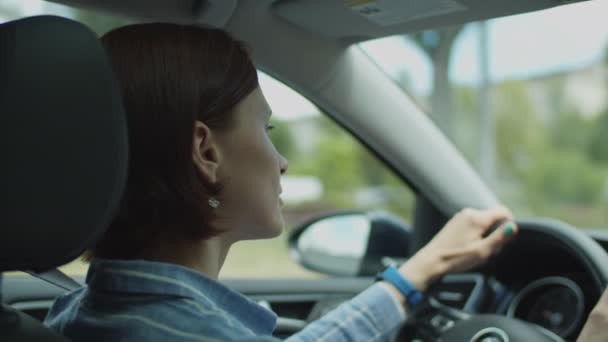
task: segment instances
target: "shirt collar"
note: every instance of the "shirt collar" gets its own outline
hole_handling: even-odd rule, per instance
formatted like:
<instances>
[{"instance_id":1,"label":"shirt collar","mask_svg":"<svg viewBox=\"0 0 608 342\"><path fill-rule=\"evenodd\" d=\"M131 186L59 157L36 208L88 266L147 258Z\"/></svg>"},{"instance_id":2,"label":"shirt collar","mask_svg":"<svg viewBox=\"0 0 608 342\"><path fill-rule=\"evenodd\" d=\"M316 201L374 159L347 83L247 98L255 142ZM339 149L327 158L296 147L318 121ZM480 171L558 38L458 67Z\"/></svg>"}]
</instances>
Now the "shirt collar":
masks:
<instances>
[{"instance_id":1,"label":"shirt collar","mask_svg":"<svg viewBox=\"0 0 608 342\"><path fill-rule=\"evenodd\" d=\"M113 260L96 258L92 260L87 275L86 282L91 290L97 291L184 297L207 304L211 301L221 310L231 315L257 334L270 334L275 329L277 316L272 312L264 308L241 294L210 278L201 273L185 267L173 264L140 260Z\"/></svg>"}]
</instances>

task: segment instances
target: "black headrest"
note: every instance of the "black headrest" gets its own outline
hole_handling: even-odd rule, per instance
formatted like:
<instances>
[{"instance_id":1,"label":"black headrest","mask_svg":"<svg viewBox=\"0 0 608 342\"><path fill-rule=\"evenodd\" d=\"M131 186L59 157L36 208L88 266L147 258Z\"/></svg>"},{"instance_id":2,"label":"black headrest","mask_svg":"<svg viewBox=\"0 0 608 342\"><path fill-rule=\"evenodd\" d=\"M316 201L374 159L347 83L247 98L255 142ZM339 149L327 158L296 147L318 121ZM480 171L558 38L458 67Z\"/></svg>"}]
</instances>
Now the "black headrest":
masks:
<instances>
[{"instance_id":1,"label":"black headrest","mask_svg":"<svg viewBox=\"0 0 608 342\"><path fill-rule=\"evenodd\" d=\"M127 162L127 129L119 92L103 49L95 34L83 25L68 19L51 16L38 16L0 24L0 271L19 269L41 271L59 266L77 257L96 240L107 227L118 205L126 182Z\"/></svg>"}]
</instances>

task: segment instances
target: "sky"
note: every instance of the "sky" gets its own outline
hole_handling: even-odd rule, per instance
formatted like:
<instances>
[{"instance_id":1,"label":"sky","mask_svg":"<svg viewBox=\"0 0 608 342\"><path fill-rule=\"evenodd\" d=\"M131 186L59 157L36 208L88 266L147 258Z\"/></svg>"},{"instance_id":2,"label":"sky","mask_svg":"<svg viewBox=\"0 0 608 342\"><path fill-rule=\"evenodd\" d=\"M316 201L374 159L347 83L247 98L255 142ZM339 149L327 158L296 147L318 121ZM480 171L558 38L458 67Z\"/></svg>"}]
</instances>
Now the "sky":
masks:
<instances>
[{"instance_id":1,"label":"sky","mask_svg":"<svg viewBox=\"0 0 608 342\"><path fill-rule=\"evenodd\" d=\"M491 77L493 81L526 77L579 68L598 61L603 55L608 45L608 0L593 0L582 3L572 4L538 12L497 19L488 22L489 46ZM404 71L408 73L414 92L420 96L428 95L432 86L430 61L411 43L401 37L389 37L361 44L365 51L391 76L395 76ZM476 84L479 79L479 37L477 25L470 25L457 39L452 60L450 77L453 82L461 84ZM260 78L262 87L276 116L283 119L293 119L319 113L314 105L271 77L261 73ZM47 13L64 14L61 6L50 4L40 0L2 0L4 4L10 3L20 7L24 15Z\"/></svg>"},{"instance_id":2,"label":"sky","mask_svg":"<svg viewBox=\"0 0 608 342\"><path fill-rule=\"evenodd\" d=\"M587 2L567 5L547 10L491 20L488 24L490 66L491 80L498 81L509 79L520 78L578 68L600 60L608 47L608 0L595 0ZM399 37L389 37L361 44L365 51L392 76L397 75L401 71L407 71L415 92L421 95L428 94L432 85L431 74L432 66L426 56L411 43ZM478 25L472 24L457 38L452 59L450 76L453 82L463 84L476 84L479 79L479 36Z\"/></svg>"}]
</instances>

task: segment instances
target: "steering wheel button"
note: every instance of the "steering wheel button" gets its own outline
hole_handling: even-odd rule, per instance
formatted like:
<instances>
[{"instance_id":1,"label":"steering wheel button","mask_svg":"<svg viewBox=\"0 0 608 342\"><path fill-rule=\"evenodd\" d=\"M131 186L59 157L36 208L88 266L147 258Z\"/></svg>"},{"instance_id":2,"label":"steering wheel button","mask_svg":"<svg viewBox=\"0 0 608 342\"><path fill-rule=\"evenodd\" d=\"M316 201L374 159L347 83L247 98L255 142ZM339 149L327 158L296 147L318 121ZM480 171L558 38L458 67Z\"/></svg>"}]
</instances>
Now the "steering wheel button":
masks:
<instances>
[{"instance_id":1,"label":"steering wheel button","mask_svg":"<svg viewBox=\"0 0 608 342\"><path fill-rule=\"evenodd\" d=\"M431 317L430 323L434 328L441 332L448 330L454 326L455 322L451 319L448 318L441 315L437 315L432 318Z\"/></svg>"}]
</instances>

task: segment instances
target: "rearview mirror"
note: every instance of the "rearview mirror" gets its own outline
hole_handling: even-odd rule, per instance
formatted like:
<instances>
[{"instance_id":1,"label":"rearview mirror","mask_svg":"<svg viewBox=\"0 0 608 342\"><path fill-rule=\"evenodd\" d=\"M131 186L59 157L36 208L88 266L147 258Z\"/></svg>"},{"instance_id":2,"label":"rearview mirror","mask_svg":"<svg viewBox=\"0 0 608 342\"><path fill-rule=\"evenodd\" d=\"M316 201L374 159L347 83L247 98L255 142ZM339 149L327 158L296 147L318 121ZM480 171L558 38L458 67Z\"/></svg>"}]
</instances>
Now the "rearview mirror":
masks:
<instances>
[{"instance_id":1,"label":"rearview mirror","mask_svg":"<svg viewBox=\"0 0 608 342\"><path fill-rule=\"evenodd\" d=\"M290 234L289 241L290 256L306 268L315 271L332 275L343 276L373 276L385 266L383 259L405 259L410 255L411 233L411 227L396 216L383 212L346 212L330 214L307 222L297 228Z\"/></svg>"}]
</instances>

